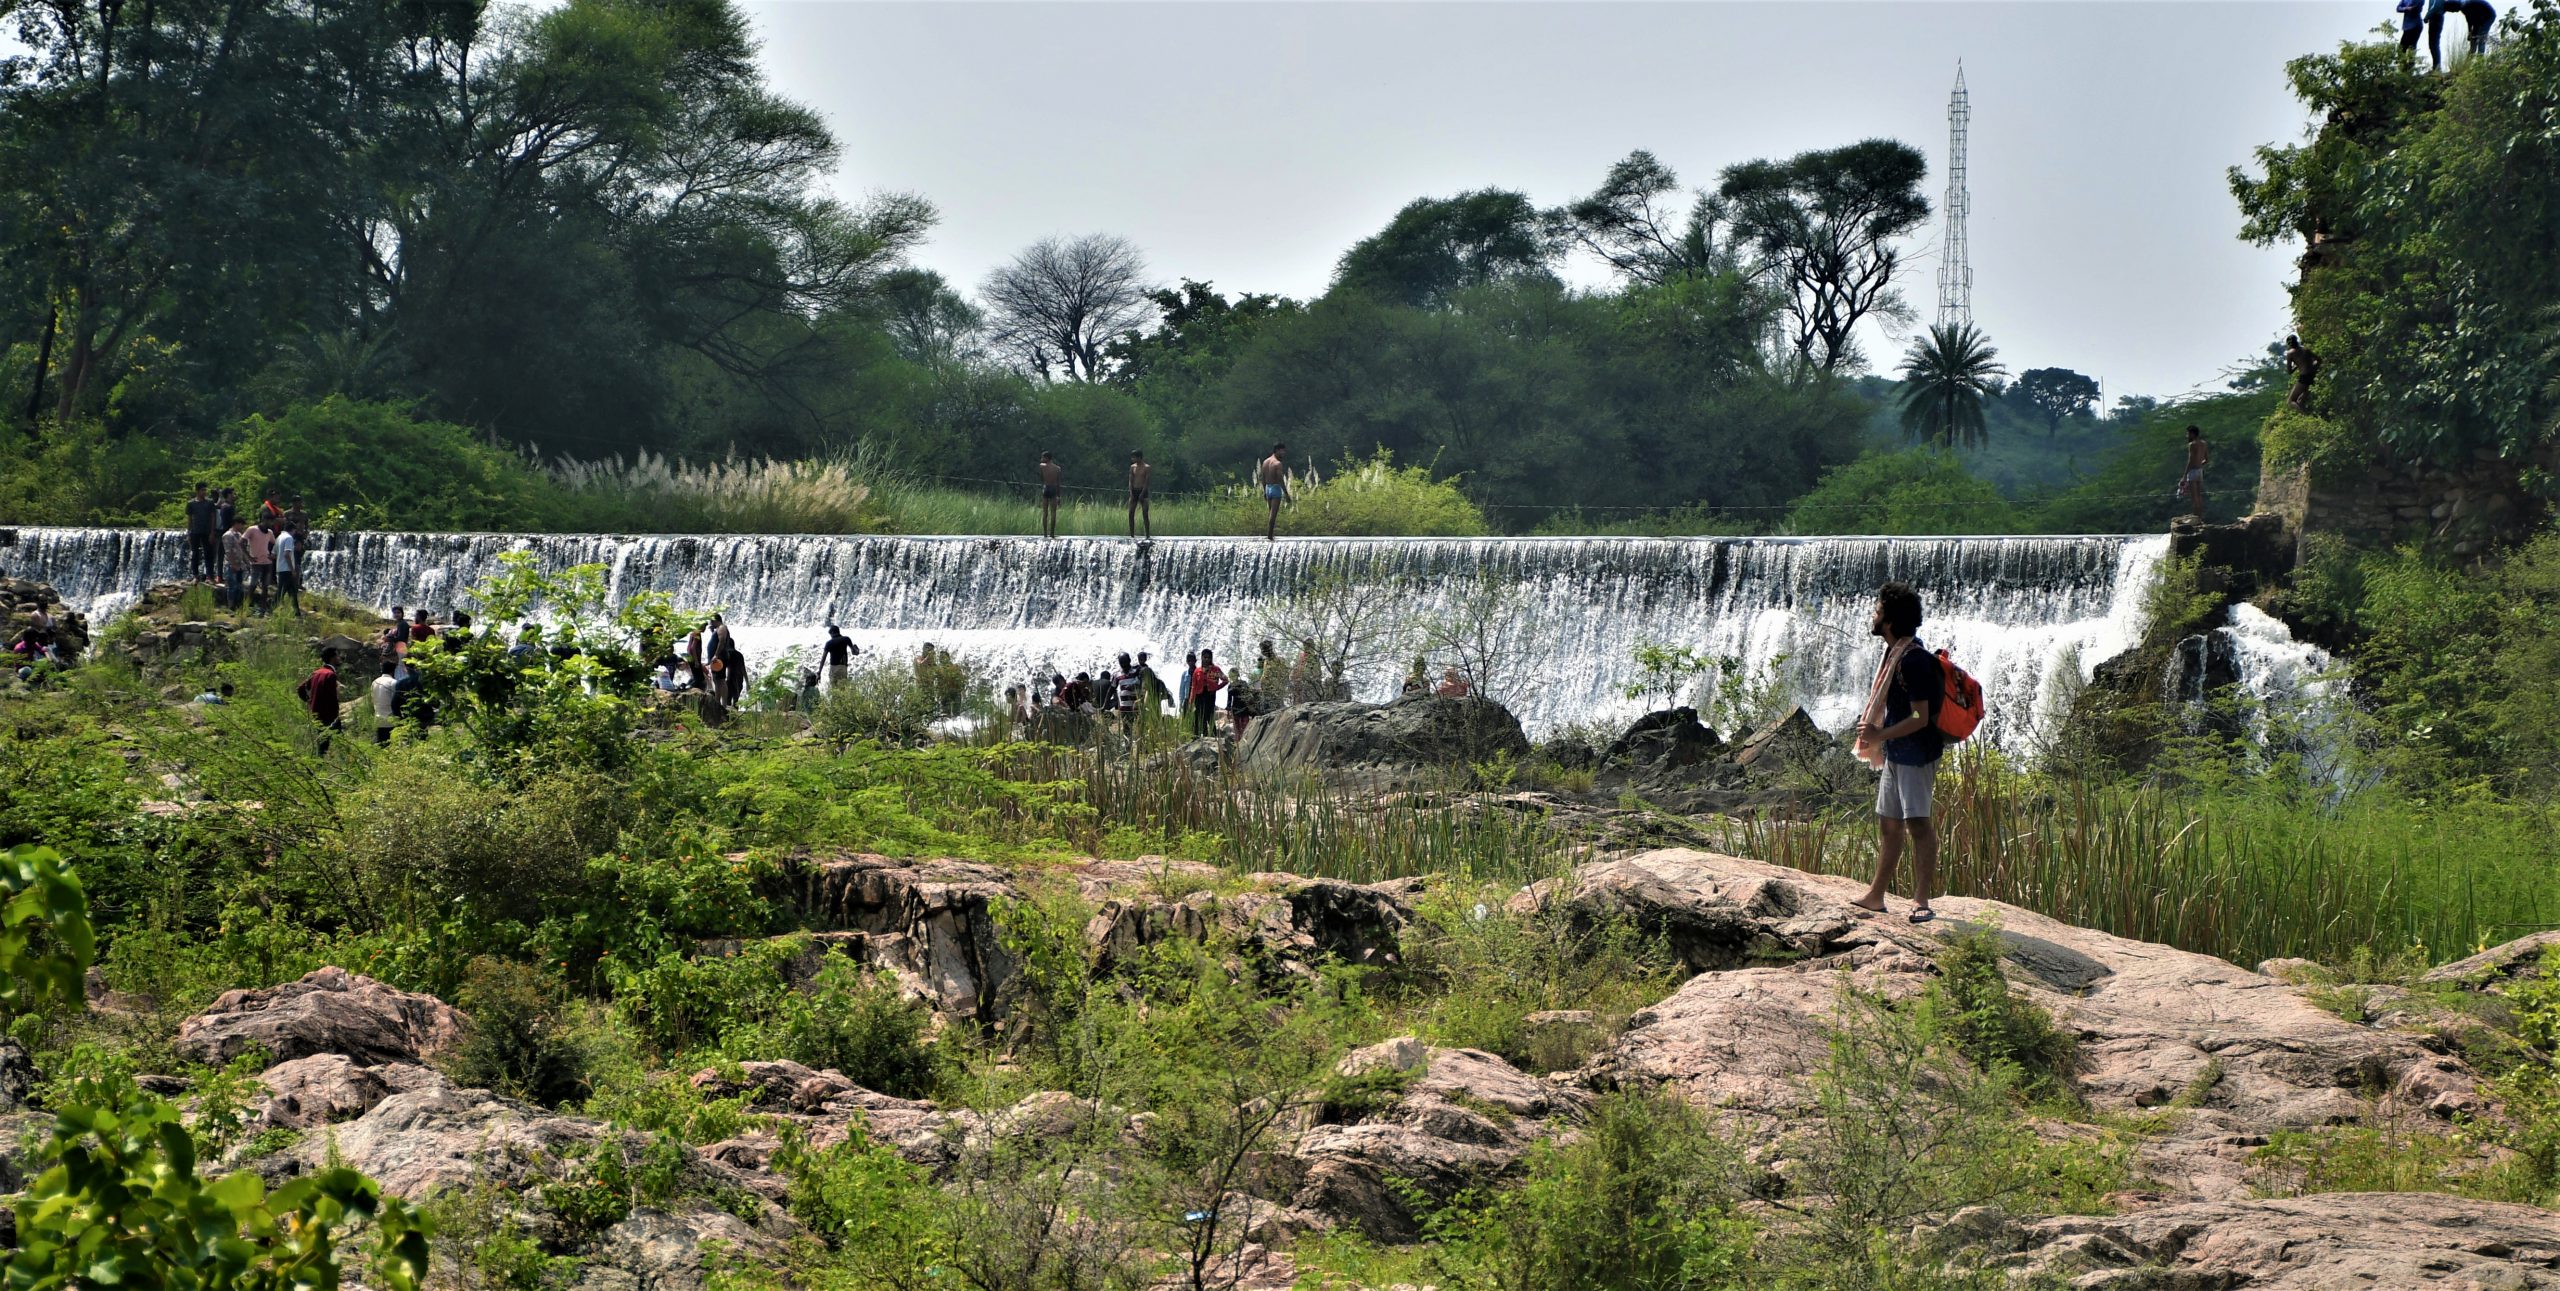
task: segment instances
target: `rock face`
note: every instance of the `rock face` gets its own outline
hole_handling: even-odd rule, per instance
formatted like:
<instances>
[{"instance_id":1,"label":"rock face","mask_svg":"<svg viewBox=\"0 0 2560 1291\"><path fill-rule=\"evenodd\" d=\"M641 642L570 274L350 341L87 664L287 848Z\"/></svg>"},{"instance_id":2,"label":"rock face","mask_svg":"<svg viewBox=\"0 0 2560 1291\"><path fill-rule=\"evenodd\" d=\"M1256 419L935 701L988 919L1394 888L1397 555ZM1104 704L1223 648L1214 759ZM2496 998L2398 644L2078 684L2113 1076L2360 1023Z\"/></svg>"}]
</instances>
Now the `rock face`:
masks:
<instances>
[{"instance_id":1,"label":"rock face","mask_svg":"<svg viewBox=\"0 0 2560 1291\"><path fill-rule=\"evenodd\" d=\"M224 993L204 1012L181 1023L173 1047L181 1057L210 1066L221 1066L255 1047L277 1063L324 1054L344 1055L362 1065L427 1062L460 1040L468 1019L432 996L400 991L338 967L323 967L297 981L261 990L236 990Z\"/></svg>"},{"instance_id":2,"label":"rock face","mask_svg":"<svg viewBox=\"0 0 2560 1291\"><path fill-rule=\"evenodd\" d=\"M395 1093L411 1092L442 1083L442 1078L429 1068L406 1063L365 1066L341 1054L318 1054L277 1064L257 1077L270 1093L254 1117L260 1126L269 1128L310 1129L358 1118Z\"/></svg>"},{"instance_id":3,"label":"rock face","mask_svg":"<svg viewBox=\"0 0 2560 1291\"><path fill-rule=\"evenodd\" d=\"M1397 1072L1404 1086L1390 1106L1365 1111L1340 1123L1318 1123L1302 1132L1289 1155L1266 1172L1265 1194L1323 1222L1350 1225L1376 1240L1404 1242L1419 1238L1418 1220L1406 1190L1412 1187L1437 1202L1510 1171L1531 1145L1570 1126L1589 1108L1590 1096L1579 1089L1527 1076L1491 1054L1475 1050L1430 1048L1408 1035L1357 1051L1337 1064L1340 1075Z\"/></svg>"},{"instance_id":4,"label":"rock face","mask_svg":"<svg viewBox=\"0 0 2560 1291\"><path fill-rule=\"evenodd\" d=\"M1399 934L1412 917L1408 902L1420 886L1414 880L1368 885L1282 874L1255 874L1248 879L1256 888L1227 896L1206 888L1176 899L1139 893L1104 898L1086 927L1086 938L1105 968L1128 962L1139 950L1171 936L1199 940L1214 933L1234 938L1265 967L1293 974L1309 972L1326 959L1356 964L1385 965L1398 960Z\"/></svg>"},{"instance_id":5,"label":"rock face","mask_svg":"<svg viewBox=\"0 0 2560 1291\"><path fill-rule=\"evenodd\" d=\"M2252 1291L2326 1291L2342 1287L2503 1289L2560 1288L2560 1216L2534 1207L2472 1201L2440 1195L2363 1193L2175 1205L2120 1216L2062 1217L2019 1223L1987 1210L1962 1211L1931 1236L1937 1249L1966 1267L1992 1267L2072 1286L2171 1291L2193 1288L2248 1288Z\"/></svg>"},{"instance_id":6,"label":"rock face","mask_svg":"<svg viewBox=\"0 0 2560 1291\"><path fill-rule=\"evenodd\" d=\"M2540 967L2545 953L2549 948L2560 945L2560 931L2542 931L2489 949L2474 955L2439 966L2423 975L2420 982L2433 985L2453 985L2501 993L2515 979L2532 973Z\"/></svg>"},{"instance_id":7,"label":"rock face","mask_svg":"<svg viewBox=\"0 0 2560 1291\"><path fill-rule=\"evenodd\" d=\"M1686 706L1644 714L1602 753L1603 760L1646 770L1666 770L1692 766L1718 758L1725 751L1722 739L1699 720L1695 709Z\"/></svg>"},{"instance_id":8,"label":"rock face","mask_svg":"<svg viewBox=\"0 0 2560 1291\"><path fill-rule=\"evenodd\" d=\"M784 862L783 877L789 899L817 927L860 935L858 940L840 940L832 949L894 974L908 990L951 1018L992 1023L1002 1015L1002 990L1015 968L1000 942L992 908L997 901L1020 896L1006 872L992 867L951 860L898 861L875 855L857 854L825 857L798 856Z\"/></svg>"},{"instance_id":9,"label":"rock face","mask_svg":"<svg viewBox=\"0 0 2560 1291\"><path fill-rule=\"evenodd\" d=\"M1390 771L1458 770L1502 756L1526 757L1531 747L1517 719L1499 704L1479 697L1449 698L1415 694L1382 705L1353 702L1325 702L1294 705L1254 719L1238 747L1238 761L1249 769L1263 771Z\"/></svg>"},{"instance_id":10,"label":"rock face","mask_svg":"<svg viewBox=\"0 0 2560 1291\"><path fill-rule=\"evenodd\" d=\"M1579 923L1622 918L1664 941L1701 975L1632 1020L1614 1045L1582 1073L1590 1082L1670 1085L1769 1133L1805 1107L1804 1077L1821 1061L1843 978L1893 999L1922 989L1944 940L1979 922L1997 921L2011 983L2080 1038L2076 1091L2099 1111L2125 1113L2179 1103L2172 1129L2146 1143L2144 1165L2174 1195L2221 1199L2242 1194L2248 1153L2270 1130L2346 1123L2364 1116L2368 1091L2414 1113L2445 1118L2483 1110L2469 1069L2412 1036L2349 1023L2315 1007L2284 983L2208 957L2082 929L1999 903L1942 898L1933 925L1867 916L1847 903L1864 885L1712 853L1665 851L1585 865L1571 880L1526 890L1520 904L1559 902Z\"/></svg>"}]
</instances>

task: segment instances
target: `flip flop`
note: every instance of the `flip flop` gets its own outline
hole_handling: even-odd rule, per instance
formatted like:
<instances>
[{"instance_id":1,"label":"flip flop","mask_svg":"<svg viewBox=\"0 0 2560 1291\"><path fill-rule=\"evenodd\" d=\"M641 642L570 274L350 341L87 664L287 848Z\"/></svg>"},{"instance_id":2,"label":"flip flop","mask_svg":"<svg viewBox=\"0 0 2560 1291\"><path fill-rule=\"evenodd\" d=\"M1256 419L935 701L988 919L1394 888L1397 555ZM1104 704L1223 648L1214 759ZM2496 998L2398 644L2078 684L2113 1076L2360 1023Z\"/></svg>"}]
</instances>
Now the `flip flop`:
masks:
<instances>
[{"instance_id":1,"label":"flip flop","mask_svg":"<svg viewBox=\"0 0 2560 1291\"><path fill-rule=\"evenodd\" d=\"M1867 915L1881 916L1887 913L1886 907L1868 907L1854 901L1848 903L1855 909Z\"/></svg>"},{"instance_id":2,"label":"flip flop","mask_svg":"<svg viewBox=\"0 0 2560 1291\"><path fill-rule=\"evenodd\" d=\"M1931 922L1936 916L1934 909L1926 908L1912 910L1907 917L1909 922L1916 924Z\"/></svg>"}]
</instances>

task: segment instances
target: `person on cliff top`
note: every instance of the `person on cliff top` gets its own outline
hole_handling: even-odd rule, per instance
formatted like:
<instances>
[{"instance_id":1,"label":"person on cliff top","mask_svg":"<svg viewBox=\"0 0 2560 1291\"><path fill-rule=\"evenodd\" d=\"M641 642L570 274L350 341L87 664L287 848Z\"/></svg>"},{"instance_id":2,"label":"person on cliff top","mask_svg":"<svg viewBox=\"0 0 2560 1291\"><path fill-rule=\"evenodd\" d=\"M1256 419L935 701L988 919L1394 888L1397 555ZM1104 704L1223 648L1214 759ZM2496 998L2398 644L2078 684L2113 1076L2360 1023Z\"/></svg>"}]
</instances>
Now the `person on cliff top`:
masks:
<instances>
[{"instance_id":1,"label":"person on cliff top","mask_svg":"<svg viewBox=\"0 0 2560 1291\"><path fill-rule=\"evenodd\" d=\"M2182 494L2190 501L2192 515L2200 521L2204 515L2204 470L2210 459L2210 450L2202 435L2200 427L2191 424L2186 429L2185 469L2173 496Z\"/></svg>"},{"instance_id":2,"label":"person on cliff top","mask_svg":"<svg viewBox=\"0 0 2560 1291\"><path fill-rule=\"evenodd\" d=\"M1870 628L1887 646L1854 732L1856 756L1881 770L1877 800L1880 844L1876 875L1868 891L1852 904L1878 914L1885 912L1887 895L1907 840L1915 868L1914 906L1907 918L1914 923L1926 923L1936 917L1930 903L1940 845L1933 821L1933 792L1944 742L1934 724L1934 711L1945 689L1941 667L1915 634L1923 621L1923 603L1914 589L1899 581L1881 587Z\"/></svg>"},{"instance_id":3,"label":"person on cliff top","mask_svg":"<svg viewBox=\"0 0 2560 1291\"><path fill-rule=\"evenodd\" d=\"M2319 356L2302 344L2298 335L2287 335L2282 353L2284 365L2292 377L2286 403L2295 410L2307 414L2311 408L2311 388L2321 364Z\"/></svg>"},{"instance_id":4,"label":"person on cliff top","mask_svg":"<svg viewBox=\"0 0 2560 1291\"><path fill-rule=\"evenodd\" d=\"M1149 499L1152 468L1140 451L1133 451L1130 456L1128 486L1129 536L1136 539L1141 516L1144 520L1146 540L1152 542L1152 523Z\"/></svg>"},{"instance_id":5,"label":"person on cliff top","mask_svg":"<svg viewBox=\"0 0 2560 1291\"><path fill-rule=\"evenodd\" d=\"M218 568L217 533L215 526L216 506L205 485L197 484L185 506L185 514L190 580L209 583L217 581Z\"/></svg>"},{"instance_id":6,"label":"person on cliff top","mask_svg":"<svg viewBox=\"0 0 2560 1291\"><path fill-rule=\"evenodd\" d=\"M1037 468L1041 485L1040 500L1042 523L1042 537L1054 540L1057 536L1057 519L1062 490L1062 469L1049 451L1042 451Z\"/></svg>"},{"instance_id":7,"label":"person on cliff top","mask_svg":"<svg viewBox=\"0 0 2560 1291\"><path fill-rule=\"evenodd\" d=\"M1276 541L1277 518L1283 503L1294 501L1287 478L1285 463L1286 443L1275 443L1269 455L1260 462L1257 469L1257 480L1261 487L1262 495L1268 506L1269 518L1266 533L1266 541Z\"/></svg>"}]
</instances>

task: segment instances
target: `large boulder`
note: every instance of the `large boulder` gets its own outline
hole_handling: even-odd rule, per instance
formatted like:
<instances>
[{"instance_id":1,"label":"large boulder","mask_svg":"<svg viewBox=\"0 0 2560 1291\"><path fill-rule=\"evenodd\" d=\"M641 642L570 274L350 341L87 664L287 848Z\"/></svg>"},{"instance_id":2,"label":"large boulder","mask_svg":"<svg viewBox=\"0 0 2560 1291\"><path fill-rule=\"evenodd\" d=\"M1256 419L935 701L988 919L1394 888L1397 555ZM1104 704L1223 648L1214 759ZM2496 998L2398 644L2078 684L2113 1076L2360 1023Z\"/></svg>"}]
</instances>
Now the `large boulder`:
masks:
<instances>
[{"instance_id":1,"label":"large boulder","mask_svg":"<svg viewBox=\"0 0 2560 1291\"><path fill-rule=\"evenodd\" d=\"M1959 898L1937 900L1938 921L1923 926L1869 915L1849 904L1864 885L1709 852L1661 851L1584 865L1570 879L1526 890L1519 905L1558 903L1577 922L1623 919L1667 943L1699 976L1631 1020L1614 1045L1583 1072L1595 1084L1667 1085L1707 1105L1730 1108L1765 1138L1809 1105L1805 1079L1821 1060L1844 980L1893 998L1922 990L1947 939L1979 925L1997 926L2010 983L2079 1038L2073 1088L2097 1111L2121 1114L2176 1105L2170 1130L2146 1143L2143 1163L2171 1194L2225 1199L2244 1192L2248 1150L2271 1132L2354 1122L2368 1114L2368 1093L2414 1115L2448 1120L2485 1111L2472 1072L2419 1037L2347 1022L2313 1005L2293 986L2213 958L2079 928L2006 904Z\"/></svg>"},{"instance_id":2,"label":"large boulder","mask_svg":"<svg viewBox=\"0 0 2560 1291\"><path fill-rule=\"evenodd\" d=\"M1516 717L1497 702L1478 697L1447 698L1415 694L1382 705L1353 702L1329 702L1294 705L1254 719L1237 749L1238 760L1248 769L1260 771L1385 771L1460 770L1501 757L1525 758L1532 749Z\"/></svg>"},{"instance_id":3,"label":"large boulder","mask_svg":"<svg viewBox=\"0 0 2560 1291\"><path fill-rule=\"evenodd\" d=\"M745 1265L778 1265L786 1255L786 1243L725 1211L704 1209L680 1212L642 1206L603 1234L580 1259L574 1291L699 1291L706 1285L706 1260L725 1270Z\"/></svg>"},{"instance_id":4,"label":"large boulder","mask_svg":"<svg viewBox=\"0 0 2560 1291\"><path fill-rule=\"evenodd\" d=\"M254 1123L267 1128L312 1129L360 1117L391 1096L445 1083L432 1069L404 1062L367 1066L341 1054L329 1053L304 1057L274 1065L258 1077L268 1094L253 1116Z\"/></svg>"},{"instance_id":5,"label":"large boulder","mask_svg":"<svg viewBox=\"0 0 2560 1291\"><path fill-rule=\"evenodd\" d=\"M896 860L869 854L788 857L781 871L787 896L809 922L824 930L860 934L858 938L840 940L833 948L890 973L938 1011L955 1020L992 1023L1002 1017L1004 987L1015 971L1011 957L1002 947L994 916L995 904L1022 895L1004 870L955 860Z\"/></svg>"},{"instance_id":6,"label":"large boulder","mask_svg":"<svg viewBox=\"0 0 2560 1291\"><path fill-rule=\"evenodd\" d=\"M2529 935L2436 967L2420 977L2420 984L2435 986L2448 985L2502 994L2512 982L2539 969L2547 950L2560 944L2560 930L2547 930Z\"/></svg>"},{"instance_id":7,"label":"large boulder","mask_svg":"<svg viewBox=\"0 0 2560 1291\"><path fill-rule=\"evenodd\" d=\"M1493 1055L1476 1050L1435 1048L1407 1035L1356 1051L1337 1064L1338 1076L1389 1078L1397 1092L1381 1106L1356 1109L1339 1119L1306 1127L1285 1156L1268 1164L1260 1185L1272 1199L1324 1222L1354 1227L1377 1241L1409 1242L1421 1236L1416 1195L1440 1203L1509 1172L1532 1145L1578 1122L1588 1109L1590 1096L1579 1089L1527 1076Z\"/></svg>"},{"instance_id":8,"label":"large boulder","mask_svg":"<svg viewBox=\"0 0 2560 1291\"><path fill-rule=\"evenodd\" d=\"M432 996L397 990L375 980L331 965L271 989L226 991L204 1012L181 1022L173 1047L180 1057L209 1066L222 1066L252 1049L263 1051L271 1063L325 1054L341 1054L363 1065L430 1062L459 1041L468 1023L464 1015Z\"/></svg>"},{"instance_id":9,"label":"large boulder","mask_svg":"<svg viewBox=\"0 0 2560 1291\"><path fill-rule=\"evenodd\" d=\"M1684 706L1645 714L1629 726L1602 754L1607 762L1648 770L1667 770L1695 766L1721 757L1726 750L1717 733L1700 721L1695 709Z\"/></svg>"},{"instance_id":10,"label":"large boulder","mask_svg":"<svg viewBox=\"0 0 2560 1291\"><path fill-rule=\"evenodd\" d=\"M2536 1207L2476 1201L2435 1194L2355 1193L2181 1204L2110 1216L2070 1216L2020 1222L1987 1210L1962 1211L1928 1236L1932 1247L1960 1266L2004 1269L2037 1285L2184 1291L2188 1288L2248 1288L2252 1291L2329 1291L2333 1288L2560 1289L2560 1216Z\"/></svg>"},{"instance_id":11,"label":"large boulder","mask_svg":"<svg viewBox=\"0 0 2560 1291\"><path fill-rule=\"evenodd\" d=\"M1170 937L1200 940L1216 935L1234 939L1261 967L1289 975L1311 974L1324 961L1381 966L1398 961L1400 932L1411 920L1410 898L1419 891L1419 880L1403 880L1371 885L1274 873L1248 875L1246 890L1223 892L1205 886L1177 898L1138 890L1104 898L1087 924L1086 938L1104 969L1128 962L1142 949Z\"/></svg>"}]
</instances>

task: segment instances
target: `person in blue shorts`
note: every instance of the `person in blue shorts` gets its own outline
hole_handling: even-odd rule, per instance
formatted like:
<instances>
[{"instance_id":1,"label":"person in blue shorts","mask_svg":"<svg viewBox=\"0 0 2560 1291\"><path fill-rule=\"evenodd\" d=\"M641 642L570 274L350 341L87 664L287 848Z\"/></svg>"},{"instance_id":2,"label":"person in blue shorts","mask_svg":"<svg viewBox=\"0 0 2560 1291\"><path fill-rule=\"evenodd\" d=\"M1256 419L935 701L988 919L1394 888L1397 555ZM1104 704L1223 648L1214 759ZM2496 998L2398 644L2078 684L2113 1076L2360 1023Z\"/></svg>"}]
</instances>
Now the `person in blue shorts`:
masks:
<instances>
[{"instance_id":1,"label":"person in blue shorts","mask_svg":"<svg viewBox=\"0 0 2560 1291\"><path fill-rule=\"evenodd\" d=\"M1294 500L1289 487L1285 465L1286 443L1275 443L1270 455L1261 461L1257 470L1257 477L1263 496L1269 506L1269 522L1266 534L1267 541L1276 541L1276 528L1278 515L1283 504Z\"/></svg>"}]
</instances>

